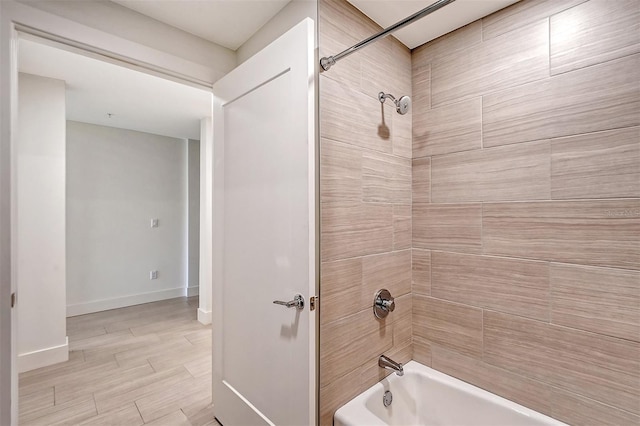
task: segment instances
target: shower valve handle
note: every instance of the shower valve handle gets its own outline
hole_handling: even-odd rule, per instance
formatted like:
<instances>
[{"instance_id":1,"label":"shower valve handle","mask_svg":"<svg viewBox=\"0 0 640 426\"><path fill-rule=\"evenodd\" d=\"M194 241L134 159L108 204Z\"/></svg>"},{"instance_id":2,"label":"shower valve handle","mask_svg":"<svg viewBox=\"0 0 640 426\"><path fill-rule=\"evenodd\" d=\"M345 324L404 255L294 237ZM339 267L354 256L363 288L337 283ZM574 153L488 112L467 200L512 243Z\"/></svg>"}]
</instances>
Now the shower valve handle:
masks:
<instances>
[{"instance_id":1,"label":"shower valve handle","mask_svg":"<svg viewBox=\"0 0 640 426\"><path fill-rule=\"evenodd\" d=\"M395 303L394 298L389 299L391 300L383 300L377 305L379 306L383 309L390 311L388 312L393 312L395 309Z\"/></svg>"},{"instance_id":2,"label":"shower valve handle","mask_svg":"<svg viewBox=\"0 0 640 426\"><path fill-rule=\"evenodd\" d=\"M391 312L395 311L395 300L387 289L381 289L375 294L374 299L374 304L373 308L375 317L379 319L383 319Z\"/></svg>"}]
</instances>

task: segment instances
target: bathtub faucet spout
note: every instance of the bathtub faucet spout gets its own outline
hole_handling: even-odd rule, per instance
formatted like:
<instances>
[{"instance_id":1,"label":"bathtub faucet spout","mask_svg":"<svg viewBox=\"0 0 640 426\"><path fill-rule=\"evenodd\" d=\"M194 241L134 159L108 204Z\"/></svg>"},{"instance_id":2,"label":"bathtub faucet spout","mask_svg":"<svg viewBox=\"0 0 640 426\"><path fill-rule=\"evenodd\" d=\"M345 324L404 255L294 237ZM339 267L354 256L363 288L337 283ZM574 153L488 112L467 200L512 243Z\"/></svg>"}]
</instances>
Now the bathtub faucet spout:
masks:
<instances>
[{"instance_id":1,"label":"bathtub faucet spout","mask_svg":"<svg viewBox=\"0 0 640 426\"><path fill-rule=\"evenodd\" d=\"M404 373L402 364L394 361L385 355L380 355L378 363L379 367L390 370L395 371L398 376L403 376Z\"/></svg>"}]
</instances>

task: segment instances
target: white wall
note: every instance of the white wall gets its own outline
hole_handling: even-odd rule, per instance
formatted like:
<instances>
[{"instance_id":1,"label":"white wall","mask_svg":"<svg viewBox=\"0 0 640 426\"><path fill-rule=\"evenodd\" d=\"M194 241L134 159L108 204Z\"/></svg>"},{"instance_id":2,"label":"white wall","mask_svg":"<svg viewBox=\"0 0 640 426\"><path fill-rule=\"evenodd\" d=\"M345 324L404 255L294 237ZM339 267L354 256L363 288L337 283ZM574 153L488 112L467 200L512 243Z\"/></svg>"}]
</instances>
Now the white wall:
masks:
<instances>
[{"instance_id":1,"label":"white wall","mask_svg":"<svg viewBox=\"0 0 640 426\"><path fill-rule=\"evenodd\" d=\"M212 82L217 80L236 66L236 53L231 50L156 20L110 1L20 0L20 2L28 5L118 36L171 54L208 67L213 71L211 75Z\"/></svg>"},{"instance_id":2,"label":"white wall","mask_svg":"<svg viewBox=\"0 0 640 426\"><path fill-rule=\"evenodd\" d=\"M265 47L305 18L309 17L317 23L317 14L318 6L316 0L293 0L286 6L260 29L236 51L238 64L242 63Z\"/></svg>"},{"instance_id":3,"label":"white wall","mask_svg":"<svg viewBox=\"0 0 640 426\"><path fill-rule=\"evenodd\" d=\"M199 251L200 266L199 271L199 306L197 315L198 321L204 324L210 324L212 315L212 295L213 271L212 267L213 251L213 203L213 140L212 117L201 119L200 150L200 170L205 171L200 176L200 228Z\"/></svg>"},{"instance_id":4,"label":"white wall","mask_svg":"<svg viewBox=\"0 0 640 426\"><path fill-rule=\"evenodd\" d=\"M194 295L199 291L199 273L200 209L200 140L188 140L188 264L187 279L189 290L189 296Z\"/></svg>"},{"instance_id":5,"label":"white wall","mask_svg":"<svg viewBox=\"0 0 640 426\"><path fill-rule=\"evenodd\" d=\"M65 295L65 87L64 81L23 74L19 75L19 117L15 159L16 163L15 188L16 215L14 224L16 256L16 273L19 302L18 309L18 365L20 372L63 361L69 358L66 334Z\"/></svg>"},{"instance_id":6,"label":"white wall","mask_svg":"<svg viewBox=\"0 0 640 426\"><path fill-rule=\"evenodd\" d=\"M69 121L67 127L67 310L69 316L186 295L187 281L187 139L177 139L145 133ZM152 270L158 270L158 278L150 281L148 273ZM159 227L151 228L150 223L153 218L159 219Z\"/></svg>"}]
</instances>

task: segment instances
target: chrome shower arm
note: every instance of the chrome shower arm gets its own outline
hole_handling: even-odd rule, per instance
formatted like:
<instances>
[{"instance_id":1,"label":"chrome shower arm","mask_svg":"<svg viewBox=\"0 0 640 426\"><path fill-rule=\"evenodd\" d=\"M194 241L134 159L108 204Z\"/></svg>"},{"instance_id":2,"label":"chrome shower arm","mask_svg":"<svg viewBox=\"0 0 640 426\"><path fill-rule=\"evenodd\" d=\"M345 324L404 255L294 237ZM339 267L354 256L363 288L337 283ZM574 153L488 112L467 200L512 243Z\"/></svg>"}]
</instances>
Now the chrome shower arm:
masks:
<instances>
[{"instance_id":1,"label":"chrome shower arm","mask_svg":"<svg viewBox=\"0 0 640 426\"><path fill-rule=\"evenodd\" d=\"M389 98L393 101L396 107L396 111L400 114L403 115L407 113L411 105L411 100L409 96L401 96L398 100L392 95L388 93L379 92L378 99L381 103L385 103L386 99Z\"/></svg>"},{"instance_id":2,"label":"chrome shower arm","mask_svg":"<svg viewBox=\"0 0 640 426\"><path fill-rule=\"evenodd\" d=\"M386 94L383 92L379 92L378 97L379 101L382 103L384 103L387 98L390 98L397 106L397 101L395 97L391 94Z\"/></svg>"}]
</instances>

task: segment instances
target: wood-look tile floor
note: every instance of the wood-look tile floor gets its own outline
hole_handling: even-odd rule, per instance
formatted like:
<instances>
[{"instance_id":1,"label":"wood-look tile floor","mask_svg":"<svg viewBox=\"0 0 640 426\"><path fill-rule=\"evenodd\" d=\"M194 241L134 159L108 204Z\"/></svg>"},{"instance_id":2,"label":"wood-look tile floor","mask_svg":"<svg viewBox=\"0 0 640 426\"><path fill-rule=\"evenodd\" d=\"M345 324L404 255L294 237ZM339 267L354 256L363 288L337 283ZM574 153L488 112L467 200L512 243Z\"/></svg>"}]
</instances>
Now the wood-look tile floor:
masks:
<instances>
[{"instance_id":1,"label":"wood-look tile floor","mask_svg":"<svg viewBox=\"0 0 640 426\"><path fill-rule=\"evenodd\" d=\"M173 299L69 318L66 323L70 349L69 361L20 374L19 381L20 425L140 425L193 426L216 425L211 404L211 326L204 326L196 320L197 297Z\"/></svg>"}]
</instances>

